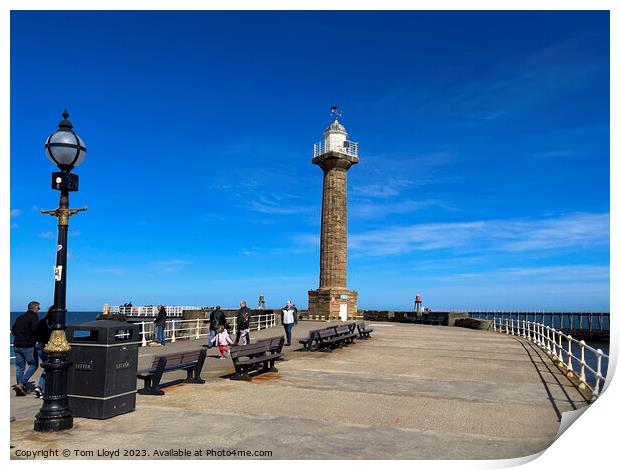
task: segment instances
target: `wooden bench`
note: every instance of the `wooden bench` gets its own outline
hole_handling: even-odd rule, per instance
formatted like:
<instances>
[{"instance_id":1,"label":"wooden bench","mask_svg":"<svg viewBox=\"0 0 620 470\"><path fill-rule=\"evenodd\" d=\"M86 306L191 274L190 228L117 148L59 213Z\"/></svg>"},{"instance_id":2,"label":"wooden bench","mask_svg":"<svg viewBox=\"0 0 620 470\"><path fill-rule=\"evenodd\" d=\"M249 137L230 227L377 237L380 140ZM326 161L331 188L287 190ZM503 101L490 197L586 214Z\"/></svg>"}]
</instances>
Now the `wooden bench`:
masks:
<instances>
[{"instance_id":1,"label":"wooden bench","mask_svg":"<svg viewBox=\"0 0 620 470\"><path fill-rule=\"evenodd\" d=\"M348 345L353 343L357 335L354 331L355 325L351 328L351 324L347 324L343 325L337 325L335 328L336 334L338 334L341 341L341 345Z\"/></svg>"},{"instance_id":2,"label":"wooden bench","mask_svg":"<svg viewBox=\"0 0 620 470\"><path fill-rule=\"evenodd\" d=\"M144 380L144 388L138 390L138 393L152 395L164 395L164 391L160 387L161 378L164 373L178 370L184 370L188 373L184 383L198 383L202 384L206 382L200 376L206 356L206 352L203 348L199 350L189 351L164 355L158 355L153 358L150 368L140 370L136 373L138 378Z\"/></svg>"},{"instance_id":3,"label":"wooden bench","mask_svg":"<svg viewBox=\"0 0 620 470\"><path fill-rule=\"evenodd\" d=\"M316 339L317 339L316 334L318 330L310 330L307 336L303 338L299 339L299 343L303 345L303 350L307 351L311 350L312 346Z\"/></svg>"},{"instance_id":4,"label":"wooden bench","mask_svg":"<svg viewBox=\"0 0 620 470\"><path fill-rule=\"evenodd\" d=\"M333 326L317 330L315 335L317 343L316 349L325 351L326 350L332 350L339 346L342 340L339 337L335 330L335 326Z\"/></svg>"},{"instance_id":5,"label":"wooden bench","mask_svg":"<svg viewBox=\"0 0 620 470\"><path fill-rule=\"evenodd\" d=\"M278 372L274 362L282 356L282 350L284 343L284 336L279 337L269 338L260 340L252 344L233 346L230 349L230 354L236 372L231 378L231 380L243 380L250 381L249 371L258 370L262 364L262 372Z\"/></svg>"},{"instance_id":6,"label":"wooden bench","mask_svg":"<svg viewBox=\"0 0 620 470\"><path fill-rule=\"evenodd\" d=\"M280 354L280 359L282 355L282 350L284 345L285 339L284 341L284 336L276 336L278 337L273 337L261 339L255 341L256 344L264 342L269 343L269 349L270 353L275 353Z\"/></svg>"},{"instance_id":7,"label":"wooden bench","mask_svg":"<svg viewBox=\"0 0 620 470\"><path fill-rule=\"evenodd\" d=\"M374 331L373 330L372 328L367 328L365 322L361 322L357 324L357 327L360 339L369 339L370 337L370 333Z\"/></svg>"}]
</instances>

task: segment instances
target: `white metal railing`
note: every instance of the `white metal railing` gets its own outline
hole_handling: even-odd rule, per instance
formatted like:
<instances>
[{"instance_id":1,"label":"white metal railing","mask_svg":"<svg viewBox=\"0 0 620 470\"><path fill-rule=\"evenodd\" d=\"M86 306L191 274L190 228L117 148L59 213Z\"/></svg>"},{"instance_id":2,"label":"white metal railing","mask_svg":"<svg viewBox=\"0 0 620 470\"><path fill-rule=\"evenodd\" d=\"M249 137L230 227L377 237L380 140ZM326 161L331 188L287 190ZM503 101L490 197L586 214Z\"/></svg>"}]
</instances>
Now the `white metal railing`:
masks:
<instances>
[{"instance_id":1,"label":"white metal railing","mask_svg":"<svg viewBox=\"0 0 620 470\"><path fill-rule=\"evenodd\" d=\"M209 336L209 319L199 318L188 320L168 319L166 323L166 327L164 331L166 339L172 342L182 339L198 339ZM276 326L277 313L267 313L263 314L255 314L250 317L250 331L258 331ZM139 335L141 339L141 345L146 346L154 340L155 334L155 327L153 321L141 321L143 322L132 323L140 326ZM226 317L231 329L231 334L236 334L237 324L236 317ZM116 335L118 338L125 337L128 333L122 332ZM14 360L16 355L12 354L9 360ZM10 344L12 352L13 344Z\"/></svg>"},{"instance_id":2,"label":"white metal railing","mask_svg":"<svg viewBox=\"0 0 620 470\"><path fill-rule=\"evenodd\" d=\"M520 336L537 345L551 358L568 377L577 377L579 389L589 389L592 393L592 402L601 394L601 383L607 379L602 373L602 362L604 358L608 363L609 357L600 349L595 349L587 345L583 340L579 341L549 326L540 323L522 320L493 318L493 330L510 335ZM589 365L586 350L594 355L595 364ZM589 383L586 378L586 371L589 371L594 378L593 383ZM576 355L574 349L579 349Z\"/></svg>"},{"instance_id":3,"label":"white metal railing","mask_svg":"<svg viewBox=\"0 0 620 470\"><path fill-rule=\"evenodd\" d=\"M103 308L103 313L114 314L122 314L133 317L148 316L157 316L158 312L157 307L152 305L146 306L127 306L123 305L119 306L113 306L105 304ZM167 316L174 317L181 317L184 310L199 310L203 307L191 306L165 306Z\"/></svg>"},{"instance_id":4,"label":"white metal railing","mask_svg":"<svg viewBox=\"0 0 620 470\"><path fill-rule=\"evenodd\" d=\"M209 336L209 318L199 318L190 320L178 320L176 319L168 320L164 332L166 339L172 342L182 339L198 339L201 337ZM256 331L276 326L276 313L267 313L265 314L255 314L250 317L250 330ZM146 346L154 340L155 336L155 326L153 321L143 321L135 324L140 325L140 334L142 346ZM237 326L236 317L226 317L231 329L231 334L236 334Z\"/></svg>"},{"instance_id":5,"label":"white metal railing","mask_svg":"<svg viewBox=\"0 0 620 470\"><path fill-rule=\"evenodd\" d=\"M350 141L344 141L341 146L340 143L336 144L328 140L326 141L321 141L314 144L314 158L330 151L334 151L342 153L356 157L358 156L358 143Z\"/></svg>"}]
</instances>

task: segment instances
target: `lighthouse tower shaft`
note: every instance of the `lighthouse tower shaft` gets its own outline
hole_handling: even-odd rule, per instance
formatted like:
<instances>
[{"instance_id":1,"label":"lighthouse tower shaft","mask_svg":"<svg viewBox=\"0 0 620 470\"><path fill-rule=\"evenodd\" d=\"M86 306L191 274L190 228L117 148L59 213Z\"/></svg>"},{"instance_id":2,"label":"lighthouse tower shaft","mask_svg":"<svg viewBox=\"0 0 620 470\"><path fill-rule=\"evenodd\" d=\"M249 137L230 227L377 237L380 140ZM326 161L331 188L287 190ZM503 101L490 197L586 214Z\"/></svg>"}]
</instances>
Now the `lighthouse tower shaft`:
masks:
<instances>
[{"instance_id":1,"label":"lighthouse tower shaft","mask_svg":"<svg viewBox=\"0 0 620 470\"><path fill-rule=\"evenodd\" d=\"M346 131L337 119L326 129L323 141L315 145L314 157L312 163L318 165L323 171L323 183L321 229L320 263L319 289L309 291L308 313L311 317L335 320L347 320L357 314L357 292L347 289L347 172L351 167L359 162L356 143L348 141Z\"/></svg>"},{"instance_id":2,"label":"lighthouse tower shaft","mask_svg":"<svg viewBox=\"0 0 620 470\"><path fill-rule=\"evenodd\" d=\"M343 168L338 165L332 168L324 168L321 227L320 262L320 270L319 289L337 288L346 289L347 281L347 168ZM328 163L341 163L334 159Z\"/></svg>"}]
</instances>

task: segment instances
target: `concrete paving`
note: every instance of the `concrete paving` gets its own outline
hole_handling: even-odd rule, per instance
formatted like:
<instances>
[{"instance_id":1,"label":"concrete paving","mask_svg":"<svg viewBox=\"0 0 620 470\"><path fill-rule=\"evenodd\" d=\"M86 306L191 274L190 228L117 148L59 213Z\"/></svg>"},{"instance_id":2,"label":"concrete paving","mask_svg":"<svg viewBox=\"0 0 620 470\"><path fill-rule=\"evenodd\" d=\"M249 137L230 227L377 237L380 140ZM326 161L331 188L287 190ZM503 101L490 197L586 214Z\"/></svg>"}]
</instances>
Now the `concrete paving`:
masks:
<instances>
[{"instance_id":1,"label":"concrete paving","mask_svg":"<svg viewBox=\"0 0 620 470\"><path fill-rule=\"evenodd\" d=\"M33 432L33 419L42 402L31 396L11 398L11 415L17 419L11 423L11 458L24 458L25 451L51 451L50 458L64 459L62 451L67 448L71 458L116 458L192 458L349 459L496 459L521 457L541 451L550 445L558 430L562 412L587 406L585 399L539 348L515 336L461 328L376 322L372 338L332 352L302 352L297 345L285 348L285 361L277 362L279 372L259 375L252 382L232 381L225 378L234 371L231 359L219 360L215 349L211 349L201 376L208 381L205 385L183 384L165 388L165 396L138 396L136 411L106 420L75 418L73 430L49 434ZM207 341L178 341L163 348L140 348L139 367L148 366L155 353L195 349ZM303 321L293 332L298 339L309 330L322 326L321 322ZM253 338L273 336L284 332L280 327L251 333ZM184 377L183 372L166 374L165 380Z\"/></svg>"}]
</instances>

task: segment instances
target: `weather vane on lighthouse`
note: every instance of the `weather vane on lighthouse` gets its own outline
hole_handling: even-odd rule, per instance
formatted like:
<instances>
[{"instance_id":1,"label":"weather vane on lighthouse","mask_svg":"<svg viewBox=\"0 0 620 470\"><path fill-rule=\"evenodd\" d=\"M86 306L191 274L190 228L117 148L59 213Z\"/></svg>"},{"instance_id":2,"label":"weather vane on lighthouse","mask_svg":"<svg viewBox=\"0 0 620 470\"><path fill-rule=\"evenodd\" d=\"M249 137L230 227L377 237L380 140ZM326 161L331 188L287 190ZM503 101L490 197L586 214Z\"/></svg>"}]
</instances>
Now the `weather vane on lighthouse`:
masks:
<instances>
[{"instance_id":1,"label":"weather vane on lighthouse","mask_svg":"<svg viewBox=\"0 0 620 470\"><path fill-rule=\"evenodd\" d=\"M338 106L334 105L332 105L331 108L331 116L335 117L336 121L337 120L341 117L342 113L338 108Z\"/></svg>"}]
</instances>

